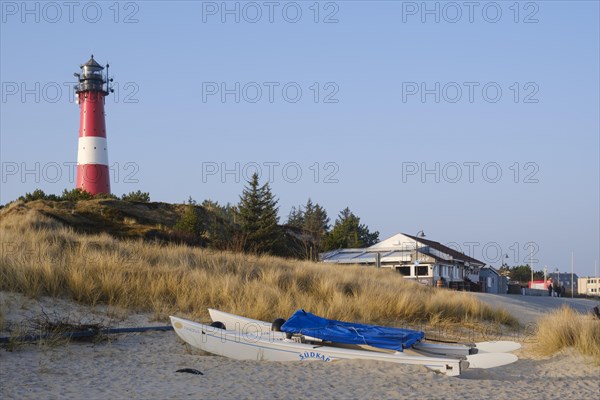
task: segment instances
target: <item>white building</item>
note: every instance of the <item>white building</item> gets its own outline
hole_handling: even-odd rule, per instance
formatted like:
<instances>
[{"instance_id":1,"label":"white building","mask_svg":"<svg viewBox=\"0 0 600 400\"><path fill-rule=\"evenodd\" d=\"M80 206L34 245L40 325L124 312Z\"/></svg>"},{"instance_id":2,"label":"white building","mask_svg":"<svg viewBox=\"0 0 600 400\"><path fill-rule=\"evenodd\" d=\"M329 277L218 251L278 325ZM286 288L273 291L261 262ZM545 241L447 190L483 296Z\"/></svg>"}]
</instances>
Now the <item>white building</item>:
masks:
<instances>
[{"instance_id":1,"label":"white building","mask_svg":"<svg viewBox=\"0 0 600 400\"><path fill-rule=\"evenodd\" d=\"M590 296L600 296L600 277L586 277L578 279L578 294L584 294Z\"/></svg>"},{"instance_id":2,"label":"white building","mask_svg":"<svg viewBox=\"0 0 600 400\"><path fill-rule=\"evenodd\" d=\"M475 283L479 282L479 272L485 263L464 254L434 241L401 233L399 233L368 248L350 249L340 249L322 253L320 257L321 262L343 264L356 264L390 268L410 279L415 279L422 283L434 285L441 277L447 286L456 286L464 284L466 277Z\"/></svg>"}]
</instances>

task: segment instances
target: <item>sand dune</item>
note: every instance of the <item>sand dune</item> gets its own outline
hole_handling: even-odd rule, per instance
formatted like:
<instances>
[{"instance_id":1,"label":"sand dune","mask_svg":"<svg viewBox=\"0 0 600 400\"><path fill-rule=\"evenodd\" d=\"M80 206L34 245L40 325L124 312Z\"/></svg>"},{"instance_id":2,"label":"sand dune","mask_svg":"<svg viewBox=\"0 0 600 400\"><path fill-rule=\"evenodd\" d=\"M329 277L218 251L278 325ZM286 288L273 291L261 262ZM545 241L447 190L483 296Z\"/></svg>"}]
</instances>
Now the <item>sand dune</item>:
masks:
<instances>
[{"instance_id":1,"label":"sand dune","mask_svg":"<svg viewBox=\"0 0 600 400\"><path fill-rule=\"evenodd\" d=\"M576 399L597 398L600 391L600 368L591 364L587 359L564 352L549 359L534 359L528 354L527 345L518 353L520 360L514 364L490 370L470 370L457 379L438 375L419 367L376 362L354 361L330 363L275 363L246 361L242 362L204 354L190 349L177 338L174 332L149 332L138 334L117 335L101 343L67 343L56 346L36 345L23 345L12 351L0 350L0 397L7 399L82 398L90 399L121 398L135 399L156 398L332 398L482 399L487 398L531 399L546 398ZM153 320L151 314L132 314L117 320L124 312L100 307L93 310L66 300L46 298L30 300L13 293L2 293L0 297L6 323L15 323L39 314L42 308L47 312L57 311L60 315L83 316L116 323L120 326L137 326L164 325ZM180 368L200 369L202 376L176 372Z\"/></svg>"}]
</instances>

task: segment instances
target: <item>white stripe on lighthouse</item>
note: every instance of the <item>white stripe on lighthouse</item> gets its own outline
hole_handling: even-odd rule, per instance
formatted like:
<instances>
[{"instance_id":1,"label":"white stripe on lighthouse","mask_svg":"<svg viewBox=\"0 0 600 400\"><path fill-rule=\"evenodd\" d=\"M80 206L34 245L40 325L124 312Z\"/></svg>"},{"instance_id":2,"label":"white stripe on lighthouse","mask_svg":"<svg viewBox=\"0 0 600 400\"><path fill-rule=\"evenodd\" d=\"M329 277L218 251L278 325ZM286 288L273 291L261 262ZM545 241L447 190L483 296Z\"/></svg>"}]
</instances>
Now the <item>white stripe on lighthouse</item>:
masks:
<instances>
[{"instance_id":1,"label":"white stripe on lighthouse","mask_svg":"<svg viewBox=\"0 0 600 400\"><path fill-rule=\"evenodd\" d=\"M78 155L77 162L79 165L92 164L108 165L107 139L103 137L88 136L84 137L80 137L78 144Z\"/></svg>"}]
</instances>

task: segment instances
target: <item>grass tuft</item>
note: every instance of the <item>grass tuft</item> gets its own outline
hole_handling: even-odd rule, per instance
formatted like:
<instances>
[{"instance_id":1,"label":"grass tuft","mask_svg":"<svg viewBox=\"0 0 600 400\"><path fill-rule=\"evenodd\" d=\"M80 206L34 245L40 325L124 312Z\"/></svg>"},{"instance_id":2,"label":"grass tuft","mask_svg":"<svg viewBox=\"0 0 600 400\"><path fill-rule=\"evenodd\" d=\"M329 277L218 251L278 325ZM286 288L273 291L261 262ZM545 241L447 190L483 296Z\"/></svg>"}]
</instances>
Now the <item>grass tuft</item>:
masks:
<instances>
[{"instance_id":1,"label":"grass tuft","mask_svg":"<svg viewBox=\"0 0 600 400\"><path fill-rule=\"evenodd\" d=\"M600 365L600 320L590 314L586 315L575 312L569 306L564 306L543 317L538 322L538 330L535 339L535 351L541 355L550 355L566 348L572 348L576 350L581 354L591 356L596 364Z\"/></svg>"}]
</instances>

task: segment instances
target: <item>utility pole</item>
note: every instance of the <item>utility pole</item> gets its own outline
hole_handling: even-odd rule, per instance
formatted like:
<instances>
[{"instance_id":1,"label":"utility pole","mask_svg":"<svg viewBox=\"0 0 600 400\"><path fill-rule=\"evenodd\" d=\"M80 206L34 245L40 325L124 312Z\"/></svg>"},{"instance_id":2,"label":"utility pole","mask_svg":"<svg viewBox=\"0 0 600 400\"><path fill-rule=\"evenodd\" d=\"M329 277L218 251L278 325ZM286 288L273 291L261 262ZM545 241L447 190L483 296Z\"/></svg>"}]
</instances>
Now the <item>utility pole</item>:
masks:
<instances>
[{"instance_id":1,"label":"utility pole","mask_svg":"<svg viewBox=\"0 0 600 400\"><path fill-rule=\"evenodd\" d=\"M575 291L574 284L574 253L572 250L571 255L571 296L573 299L574 295L574 289Z\"/></svg>"}]
</instances>

